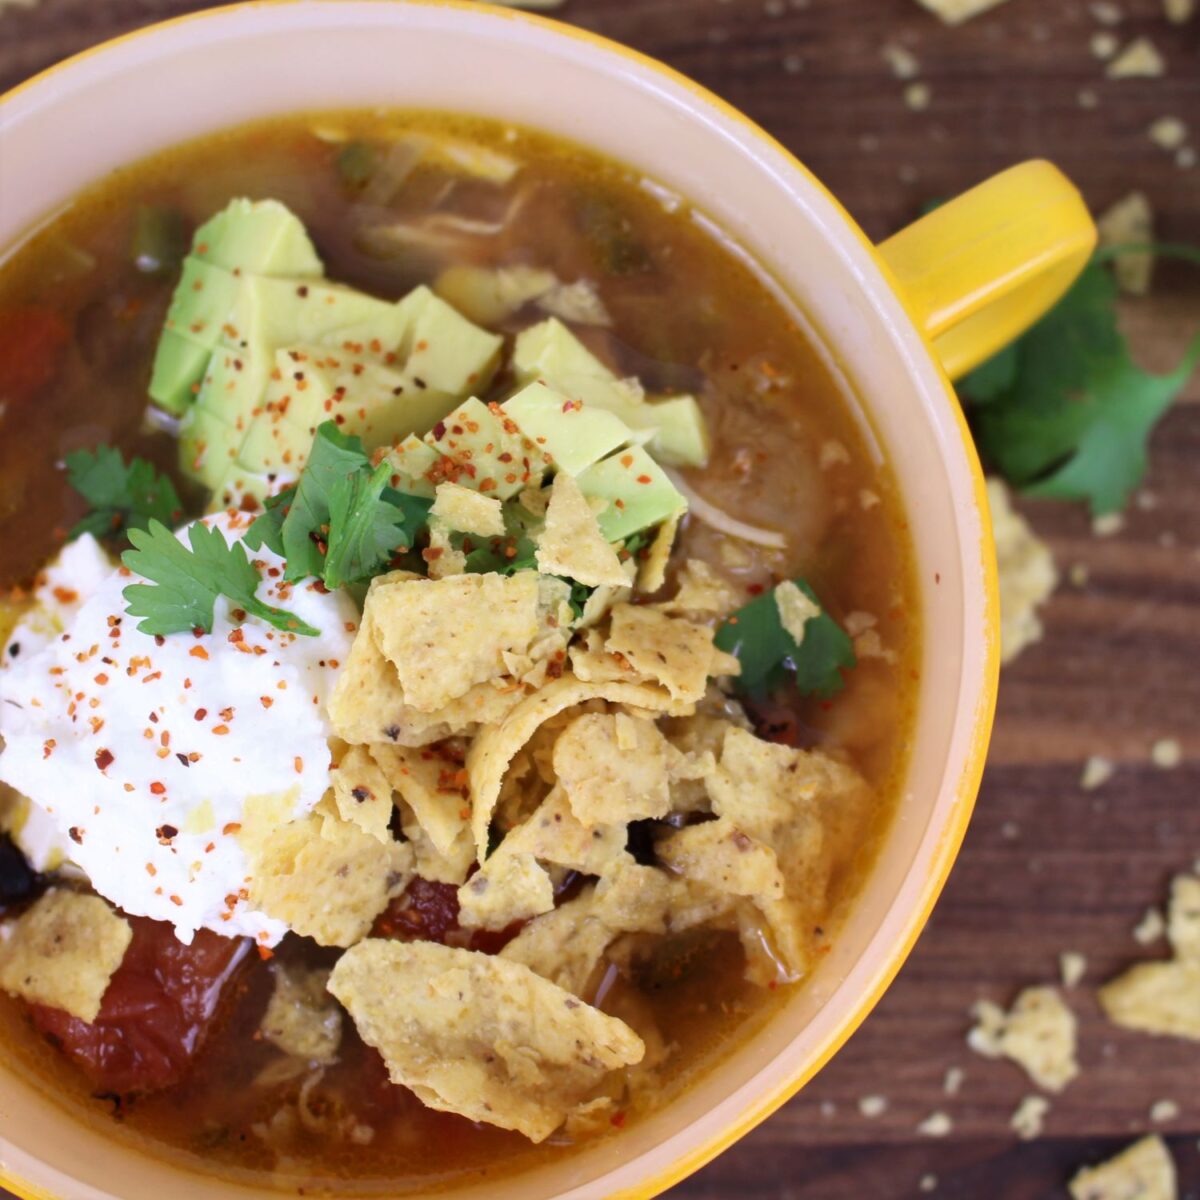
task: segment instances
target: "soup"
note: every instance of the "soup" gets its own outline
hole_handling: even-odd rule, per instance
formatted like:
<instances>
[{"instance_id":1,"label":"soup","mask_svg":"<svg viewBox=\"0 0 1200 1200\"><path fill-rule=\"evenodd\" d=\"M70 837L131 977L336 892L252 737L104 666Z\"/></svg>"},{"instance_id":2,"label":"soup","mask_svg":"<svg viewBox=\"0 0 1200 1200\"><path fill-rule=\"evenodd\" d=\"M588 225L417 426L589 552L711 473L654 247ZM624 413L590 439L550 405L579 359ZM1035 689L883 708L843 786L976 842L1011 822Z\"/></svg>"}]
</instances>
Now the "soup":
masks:
<instances>
[{"instance_id":1,"label":"soup","mask_svg":"<svg viewBox=\"0 0 1200 1200\"><path fill-rule=\"evenodd\" d=\"M0 582L9 589L0 693L20 715L6 711L0 889L11 934L0 956L3 1046L64 1105L161 1155L266 1185L399 1193L513 1172L620 1130L666 1102L763 1021L827 948L896 806L915 704L920 635L905 516L888 468L785 300L684 200L584 149L526 130L440 115L344 113L261 122L161 154L102 181L11 253L0 272ZM45 946L65 935L74 983L65 989ZM150 519L184 527L181 568Z\"/></svg>"}]
</instances>

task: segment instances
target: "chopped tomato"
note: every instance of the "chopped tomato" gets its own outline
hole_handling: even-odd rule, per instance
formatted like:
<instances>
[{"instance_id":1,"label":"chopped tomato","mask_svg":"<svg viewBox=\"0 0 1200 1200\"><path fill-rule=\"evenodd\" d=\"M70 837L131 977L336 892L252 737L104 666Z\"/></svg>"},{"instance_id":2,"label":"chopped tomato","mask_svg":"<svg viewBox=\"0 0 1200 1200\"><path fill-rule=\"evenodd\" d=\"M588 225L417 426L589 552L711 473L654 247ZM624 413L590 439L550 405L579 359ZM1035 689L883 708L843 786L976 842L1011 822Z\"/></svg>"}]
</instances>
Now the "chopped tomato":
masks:
<instances>
[{"instance_id":1,"label":"chopped tomato","mask_svg":"<svg viewBox=\"0 0 1200 1200\"><path fill-rule=\"evenodd\" d=\"M459 923L459 906L456 885L428 881L418 877L377 917L371 936L407 941L424 940L468 948L495 955L519 933L525 921L516 922L501 930L463 930Z\"/></svg>"},{"instance_id":2,"label":"chopped tomato","mask_svg":"<svg viewBox=\"0 0 1200 1200\"><path fill-rule=\"evenodd\" d=\"M200 929L189 947L178 941L170 924L142 918L130 918L134 937L106 992L96 1021L89 1024L55 1008L31 1005L33 1023L78 1064L101 1092L121 1094L150 1091L166 1087L182 1078L205 1039L217 1014L222 992L245 958L250 943L244 939L231 939Z\"/></svg>"},{"instance_id":3,"label":"chopped tomato","mask_svg":"<svg viewBox=\"0 0 1200 1200\"><path fill-rule=\"evenodd\" d=\"M0 398L11 403L26 402L34 398L53 378L57 371L70 331L67 322L54 310L32 306L0 311Z\"/></svg>"}]
</instances>

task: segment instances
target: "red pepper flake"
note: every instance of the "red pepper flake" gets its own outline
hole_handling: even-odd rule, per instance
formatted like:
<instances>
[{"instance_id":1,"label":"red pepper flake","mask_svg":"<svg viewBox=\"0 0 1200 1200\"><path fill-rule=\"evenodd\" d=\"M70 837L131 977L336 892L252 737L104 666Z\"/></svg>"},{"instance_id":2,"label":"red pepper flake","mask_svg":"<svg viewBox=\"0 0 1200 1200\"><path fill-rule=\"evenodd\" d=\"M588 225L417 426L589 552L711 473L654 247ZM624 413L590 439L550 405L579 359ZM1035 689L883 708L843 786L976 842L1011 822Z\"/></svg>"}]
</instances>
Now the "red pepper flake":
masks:
<instances>
[{"instance_id":1,"label":"red pepper flake","mask_svg":"<svg viewBox=\"0 0 1200 1200\"><path fill-rule=\"evenodd\" d=\"M632 466L634 459L631 454L626 454L621 456L620 461L621 465L627 468Z\"/></svg>"},{"instance_id":2,"label":"red pepper flake","mask_svg":"<svg viewBox=\"0 0 1200 1200\"><path fill-rule=\"evenodd\" d=\"M104 686L109 682L109 676L105 673L101 672L94 677L94 681L99 685Z\"/></svg>"},{"instance_id":3,"label":"red pepper flake","mask_svg":"<svg viewBox=\"0 0 1200 1200\"><path fill-rule=\"evenodd\" d=\"M154 781L150 785L149 789L152 794L159 795L165 794L167 789L163 783L158 781Z\"/></svg>"},{"instance_id":4,"label":"red pepper flake","mask_svg":"<svg viewBox=\"0 0 1200 1200\"><path fill-rule=\"evenodd\" d=\"M201 707L196 710L194 714L194 719L197 721L202 721L207 718L208 713L206 708Z\"/></svg>"},{"instance_id":5,"label":"red pepper flake","mask_svg":"<svg viewBox=\"0 0 1200 1200\"><path fill-rule=\"evenodd\" d=\"M51 738L45 740L43 747L43 758L48 759L51 755L56 747L57 743L55 739Z\"/></svg>"},{"instance_id":6,"label":"red pepper flake","mask_svg":"<svg viewBox=\"0 0 1200 1200\"><path fill-rule=\"evenodd\" d=\"M223 721L229 722L233 720L235 712L235 709L232 705L221 710L219 714Z\"/></svg>"},{"instance_id":7,"label":"red pepper flake","mask_svg":"<svg viewBox=\"0 0 1200 1200\"><path fill-rule=\"evenodd\" d=\"M212 733L217 736L223 736L228 735L230 731L228 726L224 724L220 724L213 727Z\"/></svg>"},{"instance_id":8,"label":"red pepper flake","mask_svg":"<svg viewBox=\"0 0 1200 1200\"><path fill-rule=\"evenodd\" d=\"M160 844L167 845L178 835L178 829L171 825L165 824L158 827L155 832L157 838Z\"/></svg>"},{"instance_id":9,"label":"red pepper flake","mask_svg":"<svg viewBox=\"0 0 1200 1200\"><path fill-rule=\"evenodd\" d=\"M269 696L260 696L260 702L265 709L269 709L273 704L273 699Z\"/></svg>"},{"instance_id":10,"label":"red pepper flake","mask_svg":"<svg viewBox=\"0 0 1200 1200\"><path fill-rule=\"evenodd\" d=\"M652 479L650 475L642 474L637 477L637 482L644 485L652 483Z\"/></svg>"},{"instance_id":11,"label":"red pepper flake","mask_svg":"<svg viewBox=\"0 0 1200 1200\"><path fill-rule=\"evenodd\" d=\"M274 953L270 948L260 944L257 949L260 959L264 961L269 961L274 957Z\"/></svg>"},{"instance_id":12,"label":"red pepper flake","mask_svg":"<svg viewBox=\"0 0 1200 1200\"><path fill-rule=\"evenodd\" d=\"M171 902L180 907L184 906L181 898L176 894L172 894L169 898Z\"/></svg>"},{"instance_id":13,"label":"red pepper flake","mask_svg":"<svg viewBox=\"0 0 1200 1200\"><path fill-rule=\"evenodd\" d=\"M239 628L230 632L227 637L227 641L232 644L238 644L244 641L244 632Z\"/></svg>"},{"instance_id":14,"label":"red pepper flake","mask_svg":"<svg viewBox=\"0 0 1200 1200\"><path fill-rule=\"evenodd\" d=\"M145 868L148 874L152 877L156 876L157 872L155 867L152 863L148 862L145 864Z\"/></svg>"},{"instance_id":15,"label":"red pepper flake","mask_svg":"<svg viewBox=\"0 0 1200 1200\"><path fill-rule=\"evenodd\" d=\"M626 1115L624 1111L615 1112L610 1119L612 1125L616 1128L622 1128L626 1121Z\"/></svg>"},{"instance_id":16,"label":"red pepper flake","mask_svg":"<svg viewBox=\"0 0 1200 1200\"><path fill-rule=\"evenodd\" d=\"M78 594L75 590L59 586L53 589L53 595L58 602L65 605L73 603L78 600Z\"/></svg>"},{"instance_id":17,"label":"red pepper flake","mask_svg":"<svg viewBox=\"0 0 1200 1200\"><path fill-rule=\"evenodd\" d=\"M240 831L242 825L238 822L229 822L223 826L222 831L223 835L233 835Z\"/></svg>"},{"instance_id":18,"label":"red pepper flake","mask_svg":"<svg viewBox=\"0 0 1200 1200\"><path fill-rule=\"evenodd\" d=\"M297 774L302 774L304 766L303 759L300 755L294 758L294 769Z\"/></svg>"},{"instance_id":19,"label":"red pepper flake","mask_svg":"<svg viewBox=\"0 0 1200 1200\"><path fill-rule=\"evenodd\" d=\"M101 749L96 752L95 759L95 764L101 772L105 771L115 760L114 755L107 749Z\"/></svg>"},{"instance_id":20,"label":"red pepper flake","mask_svg":"<svg viewBox=\"0 0 1200 1200\"><path fill-rule=\"evenodd\" d=\"M83 830L76 826L72 826L68 832L71 839L77 844L82 844L84 839L84 830Z\"/></svg>"},{"instance_id":21,"label":"red pepper flake","mask_svg":"<svg viewBox=\"0 0 1200 1200\"><path fill-rule=\"evenodd\" d=\"M192 647L189 651L189 655L200 659L207 660L209 657L207 650L202 646L197 645Z\"/></svg>"}]
</instances>

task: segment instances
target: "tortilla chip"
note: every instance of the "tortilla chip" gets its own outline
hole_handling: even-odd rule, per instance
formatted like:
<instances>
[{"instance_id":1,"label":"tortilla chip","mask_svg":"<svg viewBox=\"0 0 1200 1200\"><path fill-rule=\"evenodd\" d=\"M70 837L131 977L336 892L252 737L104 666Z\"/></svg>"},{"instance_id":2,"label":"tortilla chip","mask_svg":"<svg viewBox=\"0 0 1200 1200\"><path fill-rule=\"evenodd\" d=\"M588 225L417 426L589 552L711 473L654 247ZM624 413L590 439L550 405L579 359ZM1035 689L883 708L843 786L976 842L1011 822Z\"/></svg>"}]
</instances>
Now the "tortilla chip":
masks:
<instances>
[{"instance_id":1,"label":"tortilla chip","mask_svg":"<svg viewBox=\"0 0 1200 1200\"><path fill-rule=\"evenodd\" d=\"M437 486L434 502L430 511L431 516L442 521L448 529L467 534L473 534L483 537L504 537L505 527L501 503L497 498L486 496L477 491L452 482L445 482Z\"/></svg>"},{"instance_id":2,"label":"tortilla chip","mask_svg":"<svg viewBox=\"0 0 1200 1200\"><path fill-rule=\"evenodd\" d=\"M1176 961L1148 962L1136 965L1099 989L1098 998L1109 1020L1123 1027L1153 1034L1200 1041L1200 962Z\"/></svg>"},{"instance_id":3,"label":"tortilla chip","mask_svg":"<svg viewBox=\"0 0 1200 1200\"><path fill-rule=\"evenodd\" d=\"M574 816L586 826L665 817L671 808L667 760L668 744L651 721L619 714L586 714L575 719L553 744L553 769L565 790Z\"/></svg>"},{"instance_id":4,"label":"tortilla chip","mask_svg":"<svg viewBox=\"0 0 1200 1200\"><path fill-rule=\"evenodd\" d=\"M251 797L246 804L241 832L237 835L248 862L250 901L255 907L322 945L348 947L366 936L375 918L391 898L403 890L412 875L413 853L408 847L393 841L386 844L357 827L330 814L323 801L314 811L295 821L279 823L277 797Z\"/></svg>"},{"instance_id":5,"label":"tortilla chip","mask_svg":"<svg viewBox=\"0 0 1200 1200\"><path fill-rule=\"evenodd\" d=\"M277 960L271 964L274 988L260 1026L264 1036L285 1053L317 1064L326 1065L335 1061L342 1036L342 1016L340 1008L326 990L329 970L307 968L299 964L284 964Z\"/></svg>"},{"instance_id":6,"label":"tortilla chip","mask_svg":"<svg viewBox=\"0 0 1200 1200\"><path fill-rule=\"evenodd\" d=\"M679 574L679 583L675 596L654 606L668 615L690 617L725 617L742 605L744 595L739 587L718 574L708 563L698 559L688 559Z\"/></svg>"},{"instance_id":7,"label":"tortilla chip","mask_svg":"<svg viewBox=\"0 0 1200 1200\"><path fill-rule=\"evenodd\" d=\"M469 829L470 807L465 794L467 779L465 771L459 762L431 750L406 749L387 745L376 745L371 748L375 759L389 784L409 806L415 818L440 854L452 857L461 841L470 841Z\"/></svg>"},{"instance_id":8,"label":"tortilla chip","mask_svg":"<svg viewBox=\"0 0 1200 1200\"><path fill-rule=\"evenodd\" d=\"M704 694L713 657L713 630L679 618L673 618L651 608L622 604L613 609L611 628L605 647L608 652L624 657L643 680L656 682L667 688L674 699L690 702L698 701Z\"/></svg>"},{"instance_id":9,"label":"tortilla chip","mask_svg":"<svg viewBox=\"0 0 1200 1200\"><path fill-rule=\"evenodd\" d=\"M654 539L646 549L645 556L641 561L637 576L637 589L641 592L648 594L656 593L665 582L667 568L678 530L684 514L678 513L662 523L656 531Z\"/></svg>"},{"instance_id":10,"label":"tortilla chip","mask_svg":"<svg viewBox=\"0 0 1200 1200\"><path fill-rule=\"evenodd\" d=\"M781 625L799 647L803 642L808 621L821 615L821 608L813 601L792 581L786 579L775 587L773 594Z\"/></svg>"},{"instance_id":11,"label":"tortilla chip","mask_svg":"<svg viewBox=\"0 0 1200 1200\"><path fill-rule=\"evenodd\" d=\"M489 828L506 769L514 757L544 722L566 709L591 699L623 702L648 711L671 711L674 703L662 689L646 685L616 682L587 683L568 674L523 699L501 722L484 728L473 742L466 760L472 803L472 828L480 862L486 857Z\"/></svg>"},{"instance_id":12,"label":"tortilla chip","mask_svg":"<svg viewBox=\"0 0 1200 1200\"><path fill-rule=\"evenodd\" d=\"M563 470L555 475L545 516L545 527L537 539L536 558L539 570L544 574L565 576L587 586L626 586L627 578L616 552L601 533L597 518L575 479Z\"/></svg>"},{"instance_id":13,"label":"tortilla chip","mask_svg":"<svg viewBox=\"0 0 1200 1200\"><path fill-rule=\"evenodd\" d=\"M1174 878L1168 916L1168 928L1167 935L1178 960L1200 964L1200 876L1182 875Z\"/></svg>"},{"instance_id":14,"label":"tortilla chip","mask_svg":"<svg viewBox=\"0 0 1200 1200\"><path fill-rule=\"evenodd\" d=\"M662 863L685 878L731 895L782 901L785 894L785 884L773 851L739 829L726 817L718 820L685 827L666 836L656 843L656 853Z\"/></svg>"},{"instance_id":15,"label":"tortilla chip","mask_svg":"<svg viewBox=\"0 0 1200 1200\"><path fill-rule=\"evenodd\" d=\"M393 841L388 827L394 811L391 786L367 749L361 746L354 746L346 749L339 757L336 765L330 772L335 803L340 817L386 844Z\"/></svg>"},{"instance_id":16,"label":"tortilla chip","mask_svg":"<svg viewBox=\"0 0 1200 1200\"><path fill-rule=\"evenodd\" d=\"M459 888L460 924L465 928L503 929L513 923L551 911L554 907L554 888L550 876L532 855L517 853L501 855L497 853L473 876Z\"/></svg>"},{"instance_id":17,"label":"tortilla chip","mask_svg":"<svg viewBox=\"0 0 1200 1200\"><path fill-rule=\"evenodd\" d=\"M632 594L631 587L612 587L602 586L592 590L586 600L582 611L575 623L575 628L579 630L590 629L603 621L617 604L627 602ZM623 564L628 576L633 573L633 559Z\"/></svg>"},{"instance_id":18,"label":"tortilla chip","mask_svg":"<svg viewBox=\"0 0 1200 1200\"><path fill-rule=\"evenodd\" d=\"M397 798L396 805L402 831L413 854L415 874L428 881L460 886L467 878L476 861L474 844L469 835L455 842L448 854L440 852L414 815L413 811L403 799Z\"/></svg>"},{"instance_id":19,"label":"tortilla chip","mask_svg":"<svg viewBox=\"0 0 1200 1200\"><path fill-rule=\"evenodd\" d=\"M31 1002L62 1010L87 1023L95 1021L110 980L121 963L132 938L132 927L100 897L56 888L47 892L7 928L7 936L0 944L0 988Z\"/></svg>"},{"instance_id":20,"label":"tortilla chip","mask_svg":"<svg viewBox=\"0 0 1200 1200\"><path fill-rule=\"evenodd\" d=\"M978 1024L969 1032L967 1040L972 1049L986 1057L1007 1057L1023 1068L1036 1085L1047 1090L1059 1092L1080 1072L1076 1058L1077 1026L1076 1018L1053 987L1029 987L1019 994L1008 1014L991 1002L980 1002L973 1010Z\"/></svg>"},{"instance_id":21,"label":"tortilla chip","mask_svg":"<svg viewBox=\"0 0 1200 1200\"><path fill-rule=\"evenodd\" d=\"M1147 1136L1134 1143L1115 1157L1098 1166L1080 1170L1070 1181L1069 1188L1073 1200L1177 1200L1178 1188L1174 1162L1166 1145L1159 1136Z\"/></svg>"},{"instance_id":22,"label":"tortilla chip","mask_svg":"<svg viewBox=\"0 0 1200 1200\"><path fill-rule=\"evenodd\" d=\"M434 944L367 940L340 957L328 986L353 1017L360 1036L383 1055L392 1083L410 1088L427 1106L519 1132L535 1142L543 1141L560 1125L570 1111L590 1097L609 1071L639 1062L644 1053L643 1043L625 1024L585 1004L515 961Z\"/></svg>"},{"instance_id":23,"label":"tortilla chip","mask_svg":"<svg viewBox=\"0 0 1200 1200\"><path fill-rule=\"evenodd\" d=\"M496 574L457 575L439 580L407 580L373 589L367 599L364 619L371 629L384 656L396 670L406 705L430 714L467 692L474 685L505 675L503 651L524 652L537 633L538 575L527 570L508 577Z\"/></svg>"},{"instance_id":24,"label":"tortilla chip","mask_svg":"<svg viewBox=\"0 0 1200 1200\"><path fill-rule=\"evenodd\" d=\"M429 580L437 581L463 575L467 572L466 554L453 543L452 536L453 530L447 522L436 516L430 516L428 521L429 547L421 553L425 561Z\"/></svg>"}]
</instances>

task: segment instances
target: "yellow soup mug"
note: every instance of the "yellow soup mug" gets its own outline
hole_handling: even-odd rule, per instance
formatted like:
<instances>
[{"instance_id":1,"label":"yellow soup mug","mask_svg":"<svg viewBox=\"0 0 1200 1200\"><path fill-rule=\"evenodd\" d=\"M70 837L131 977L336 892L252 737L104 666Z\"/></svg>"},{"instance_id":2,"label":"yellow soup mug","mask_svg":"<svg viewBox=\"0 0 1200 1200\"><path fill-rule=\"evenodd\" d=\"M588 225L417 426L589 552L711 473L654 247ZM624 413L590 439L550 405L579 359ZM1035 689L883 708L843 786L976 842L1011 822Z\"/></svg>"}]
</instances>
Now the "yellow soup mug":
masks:
<instances>
[{"instance_id":1,"label":"yellow soup mug","mask_svg":"<svg viewBox=\"0 0 1200 1200\"><path fill-rule=\"evenodd\" d=\"M476 4L348 0L267 0L203 13L146 29L70 60L15 90L0 105L0 246L9 245L91 181L120 165L197 135L275 113L383 105L476 113L546 129L624 161L689 199L789 297L896 475L913 535L926 640L914 746L899 816L833 949L806 987L679 1099L622 1134L508 1180L460 1187L454 1196L509 1200L652 1196L693 1171L774 1110L828 1060L877 1002L914 943L948 874L966 827L982 771L993 713L998 661L998 608L993 551L981 471L949 380L982 361L1039 316L1068 286L1092 251L1096 233L1075 188L1049 163L1019 165L951 202L875 248L833 198L787 151L730 106L662 65L595 36L545 20ZM210 1200L267 1195L247 1182L196 1176L64 1113L39 1083L0 1063L0 1181L23 1196L69 1200L156 1200L165 1194Z\"/></svg>"}]
</instances>

